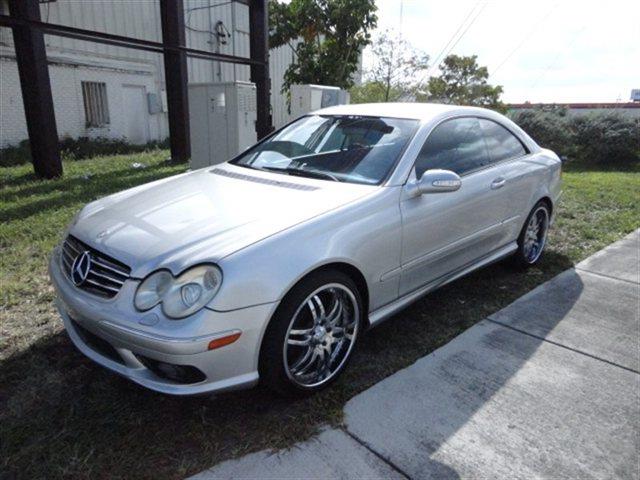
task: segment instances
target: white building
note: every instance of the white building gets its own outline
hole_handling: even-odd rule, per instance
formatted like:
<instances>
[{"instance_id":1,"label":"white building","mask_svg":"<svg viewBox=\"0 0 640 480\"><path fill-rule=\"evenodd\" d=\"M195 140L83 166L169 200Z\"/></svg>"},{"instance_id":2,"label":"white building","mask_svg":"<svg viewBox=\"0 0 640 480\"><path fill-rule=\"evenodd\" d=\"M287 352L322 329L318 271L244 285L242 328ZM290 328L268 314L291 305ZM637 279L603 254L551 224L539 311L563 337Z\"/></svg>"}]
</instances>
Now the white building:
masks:
<instances>
[{"instance_id":1,"label":"white building","mask_svg":"<svg viewBox=\"0 0 640 480\"><path fill-rule=\"evenodd\" d=\"M57 128L60 137L100 137L124 139L139 144L168 137L163 58L161 54L55 36L45 35ZM94 0L88 1L59 0L41 5L41 21L154 41L162 42L159 0ZM185 0L185 15L187 47L249 58L249 27L248 6L239 3L216 0ZM11 30L0 27L0 148L18 143L28 137ZM188 58L189 83L249 81L250 75L248 66ZM283 75L293 58L293 51L288 45L271 51L270 65L273 123L278 127L287 121L286 100L280 92ZM7 0L0 0L0 13L8 14Z\"/></svg>"}]
</instances>

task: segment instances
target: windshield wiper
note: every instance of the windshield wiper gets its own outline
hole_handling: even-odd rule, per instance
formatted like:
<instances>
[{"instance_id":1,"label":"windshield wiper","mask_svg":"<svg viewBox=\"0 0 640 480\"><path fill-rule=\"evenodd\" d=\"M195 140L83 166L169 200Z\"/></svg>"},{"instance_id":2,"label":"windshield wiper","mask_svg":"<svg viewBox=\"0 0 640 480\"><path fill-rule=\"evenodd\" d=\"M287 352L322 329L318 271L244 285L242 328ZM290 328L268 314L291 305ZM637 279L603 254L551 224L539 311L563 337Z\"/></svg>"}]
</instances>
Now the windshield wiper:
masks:
<instances>
[{"instance_id":1,"label":"windshield wiper","mask_svg":"<svg viewBox=\"0 0 640 480\"><path fill-rule=\"evenodd\" d=\"M324 179L328 179L334 181L340 182L341 180L337 177L329 173L316 170L311 170L291 167L283 168L271 167L267 166L263 166L258 169L289 174L289 175L296 176L313 178Z\"/></svg>"}]
</instances>

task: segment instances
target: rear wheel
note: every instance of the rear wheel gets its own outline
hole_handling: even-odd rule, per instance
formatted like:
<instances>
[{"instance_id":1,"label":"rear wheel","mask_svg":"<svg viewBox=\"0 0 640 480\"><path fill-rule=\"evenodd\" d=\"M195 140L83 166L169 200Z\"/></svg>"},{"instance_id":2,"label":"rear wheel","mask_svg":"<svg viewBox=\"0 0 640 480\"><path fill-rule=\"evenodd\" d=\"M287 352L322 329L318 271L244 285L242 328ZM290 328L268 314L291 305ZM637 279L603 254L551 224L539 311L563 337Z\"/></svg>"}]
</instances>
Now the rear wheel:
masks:
<instances>
[{"instance_id":1,"label":"rear wheel","mask_svg":"<svg viewBox=\"0 0 640 480\"><path fill-rule=\"evenodd\" d=\"M278 392L290 395L311 393L323 389L336 379L343 370L351 357L362 326L363 308L361 297L355 284L348 276L338 271L324 271L314 274L301 282L286 295L267 328L260 356L260 376L265 384Z\"/></svg>"},{"instance_id":2,"label":"rear wheel","mask_svg":"<svg viewBox=\"0 0 640 480\"><path fill-rule=\"evenodd\" d=\"M542 255L546 242L550 218L550 210L546 202L540 201L535 206L530 213L518 239L518 249L514 255L514 260L516 265L522 268L526 268L537 263Z\"/></svg>"}]
</instances>

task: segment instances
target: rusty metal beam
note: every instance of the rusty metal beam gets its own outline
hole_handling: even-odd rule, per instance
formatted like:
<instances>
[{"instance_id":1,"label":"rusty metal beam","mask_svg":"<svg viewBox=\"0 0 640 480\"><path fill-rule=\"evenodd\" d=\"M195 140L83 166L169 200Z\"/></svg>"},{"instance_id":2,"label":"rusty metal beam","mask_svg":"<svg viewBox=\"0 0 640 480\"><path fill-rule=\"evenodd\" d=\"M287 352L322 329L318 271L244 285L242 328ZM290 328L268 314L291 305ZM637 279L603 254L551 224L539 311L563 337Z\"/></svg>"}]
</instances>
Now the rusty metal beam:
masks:
<instances>
[{"instance_id":1,"label":"rusty metal beam","mask_svg":"<svg viewBox=\"0 0 640 480\"><path fill-rule=\"evenodd\" d=\"M187 57L248 65L251 69L251 79L256 84L257 96L257 118L256 127L258 138L263 138L273 130L270 111L270 85L268 61L268 15L267 0L234 0L249 6L250 24L250 58L228 55L189 48L185 46L184 7L182 0L160 0L163 42L157 42L44 22L40 18L37 0L9 0L11 15L0 15L0 26L12 28L23 93L23 97L36 174L46 177L62 175L62 169L57 142L57 136L44 39L44 34L53 35L164 54L165 74L169 112L169 124L172 158L177 161L186 161L190 157Z\"/></svg>"},{"instance_id":2,"label":"rusty metal beam","mask_svg":"<svg viewBox=\"0 0 640 480\"><path fill-rule=\"evenodd\" d=\"M257 114L256 130L258 139L262 139L273 131L273 129L270 107L271 103L270 98L269 57L268 34L268 13L267 0L250 0L249 5L250 27L250 57L254 62L251 66L251 80L256 86Z\"/></svg>"},{"instance_id":3,"label":"rusty metal beam","mask_svg":"<svg viewBox=\"0 0 640 480\"><path fill-rule=\"evenodd\" d=\"M43 178L53 178L61 176L63 172L59 149L52 94L43 33L25 26L18 26L13 28L13 36L25 114L30 143L32 161L36 175ZM9 0L10 15L18 19L40 21L39 5L37 0Z\"/></svg>"},{"instance_id":4,"label":"rusty metal beam","mask_svg":"<svg viewBox=\"0 0 640 480\"><path fill-rule=\"evenodd\" d=\"M58 36L134 49L148 51L161 54L167 50L184 52L188 57L209 60L248 65L255 63L251 58L242 57L212 52L181 46L169 46L159 42L94 31L28 19L16 18L5 15L0 15L0 26L12 28L17 27L30 27L38 30L45 34Z\"/></svg>"},{"instance_id":5,"label":"rusty metal beam","mask_svg":"<svg viewBox=\"0 0 640 480\"><path fill-rule=\"evenodd\" d=\"M188 74L186 53L174 47L184 47L185 41L184 9L183 0L160 0L161 17L163 42L169 48L164 50L164 61L169 123L171 156L172 160L178 162L185 162L189 160L191 155L188 92Z\"/></svg>"}]
</instances>

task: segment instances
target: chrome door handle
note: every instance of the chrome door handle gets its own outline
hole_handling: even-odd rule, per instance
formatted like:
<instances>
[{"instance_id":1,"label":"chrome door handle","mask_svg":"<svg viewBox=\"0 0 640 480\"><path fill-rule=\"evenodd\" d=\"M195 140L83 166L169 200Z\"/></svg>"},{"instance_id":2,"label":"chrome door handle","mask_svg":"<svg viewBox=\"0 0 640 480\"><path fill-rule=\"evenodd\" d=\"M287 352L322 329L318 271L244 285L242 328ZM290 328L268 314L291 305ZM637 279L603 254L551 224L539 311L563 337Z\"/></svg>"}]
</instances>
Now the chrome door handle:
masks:
<instances>
[{"instance_id":1,"label":"chrome door handle","mask_svg":"<svg viewBox=\"0 0 640 480\"><path fill-rule=\"evenodd\" d=\"M503 187L506 183L506 179L502 177L498 177L500 178L496 178L491 184L491 189L498 189Z\"/></svg>"}]
</instances>

